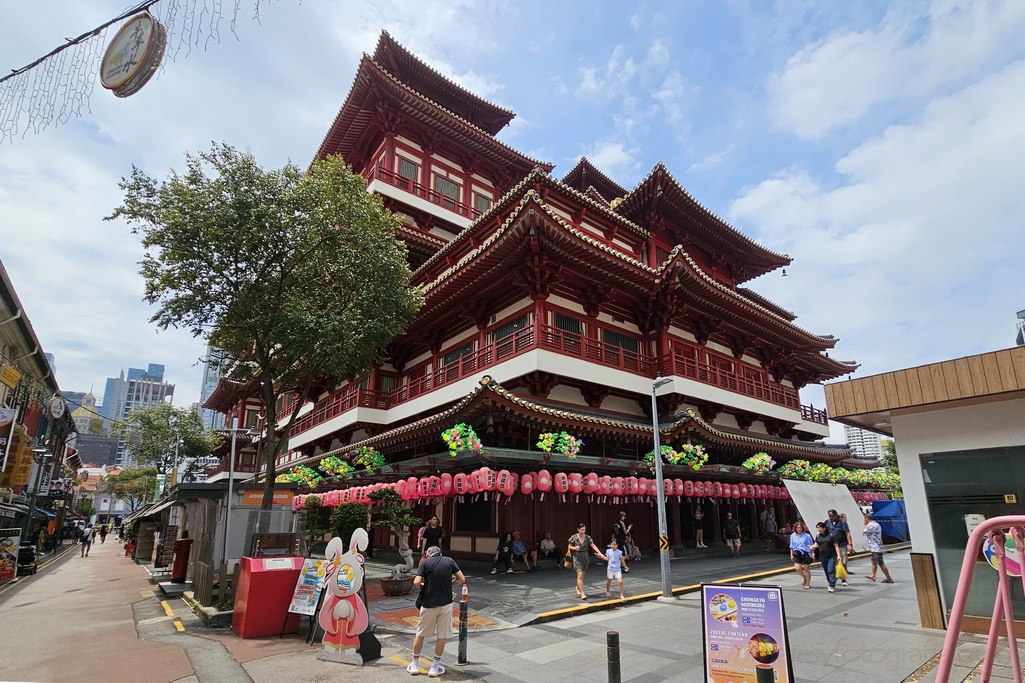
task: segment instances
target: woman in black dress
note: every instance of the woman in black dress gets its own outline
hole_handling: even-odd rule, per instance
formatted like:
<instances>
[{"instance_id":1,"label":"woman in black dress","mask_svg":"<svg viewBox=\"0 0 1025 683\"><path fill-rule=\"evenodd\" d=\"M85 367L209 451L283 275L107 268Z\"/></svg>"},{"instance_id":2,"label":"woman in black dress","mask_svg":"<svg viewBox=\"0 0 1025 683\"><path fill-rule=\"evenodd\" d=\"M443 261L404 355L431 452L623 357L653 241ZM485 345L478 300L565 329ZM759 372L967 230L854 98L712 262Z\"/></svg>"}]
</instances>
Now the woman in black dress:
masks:
<instances>
[{"instance_id":1,"label":"woman in black dress","mask_svg":"<svg viewBox=\"0 0 1025 683\"><path fill-rule=\"evenodd\" d=\"M422 556L425 553L426 549L433 546L442 547L442 540L445 535L444 530L437 515L433 515L427 522L420 539L420 552Z\"/></svg>"}]
</instances>

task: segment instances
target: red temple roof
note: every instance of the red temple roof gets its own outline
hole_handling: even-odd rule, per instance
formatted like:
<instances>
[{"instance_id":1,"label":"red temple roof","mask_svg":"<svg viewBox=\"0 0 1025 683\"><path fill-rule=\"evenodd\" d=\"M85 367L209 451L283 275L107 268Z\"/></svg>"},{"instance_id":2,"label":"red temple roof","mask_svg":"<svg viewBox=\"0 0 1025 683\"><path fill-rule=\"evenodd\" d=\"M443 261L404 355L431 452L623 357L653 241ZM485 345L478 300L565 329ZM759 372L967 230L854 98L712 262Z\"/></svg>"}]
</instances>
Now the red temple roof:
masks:
<instances>
[{"instance_id":1,"label":"red temple roof","mask_svg":"<svg viewBox=\"0 0 1025 683\"><path fill-rule=\"evenodd\" d=\"M496 134L516 116L512 111L489 102L453 82L419 59L396 41L387 32L383 30L372 58L399 80L431 100L492 135Z\"/></svg>"},{"instance_id":2,"label":"red temple roof","mask_svg":"<svg viewBox=\"0 0 1025 683\"><path fill-rule=\"evenodd\" d=\"M615 198L627 195L627 190L612 180L598 169L585 157L581 157L577 164L562 178L562 183L580 192L584 192L593 187L605 201L609 202Z\"/></svg>"}]
</instances>

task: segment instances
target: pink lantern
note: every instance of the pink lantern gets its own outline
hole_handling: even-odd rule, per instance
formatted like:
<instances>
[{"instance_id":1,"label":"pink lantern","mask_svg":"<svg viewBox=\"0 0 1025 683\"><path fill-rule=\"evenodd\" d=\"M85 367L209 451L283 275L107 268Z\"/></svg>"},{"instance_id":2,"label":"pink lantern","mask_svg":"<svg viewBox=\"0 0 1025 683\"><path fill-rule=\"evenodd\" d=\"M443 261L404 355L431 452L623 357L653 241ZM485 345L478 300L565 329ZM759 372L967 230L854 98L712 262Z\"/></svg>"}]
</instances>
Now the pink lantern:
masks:
<instances>
[{"instance_id":1,"label":"pink lantern","mask_svg":"<svg viewBox=\"0 0 1025 683\"><path fill-rule=\"evenodd\" d=\"M497 489L497 473L493 470L487 467L485 467L480 470L480 477L481 489L484 491L493 491Z\"/></svg>"},{"instance_id":2,"label":"pink lantern","mask_svg":"<svg viewBox=\"0 0 1025 683\"><path fill-rule=\"evenodd\" d=\"M453 478L453 490L457 495L461 496L467 493L468 489L468 476L464 473L457 473Z\"/></svg>"},{"instance_id":3,"label":"pink lantern","mask_svg":"<svg viewBox=\"0 0 1025 683\"><path fill-rule=\"evenodd\" d=\"M745 483L741 483L739 486L740 498L748 498L748 487Z\"/></svg>"},{"instance_id":4,"label":"pink lantern","mask_svg":"<svg viewBox=\"0 0 1025 683\"><path fill-rule=\"evenodd\" d=\"M596 473L592 472L584 476L584 490L587 494L592 495L599 491L600 487L599 481L599 477Z\"/></svg>"},{"instance_id":5,"label":"pink lantern","mask_svg":"<svg viewBox=\"0 0 1025 683\"><path fill-rule=\"evenodd\" d=\"M739 485L734 484L729 487L729 493L730 497L734 499L738 499L741 497L740 493L741 493Z\"/></svg>"},{"instance_id":6,"label":"pink lantern","mask_svg":"<svg viewBox=\"0 0 1025 683\"><path fill-rule=\"evenodd\" d=\"M417 486L418 496L421 499L425 499L429 498L429 477L423 477L418 480Z\"/></svg>"},{"instance_id":7,"label":"pink lantern","mask_svg":"<svg viewBox=\"0 0 1025 683\"><path fill-rule=\"evenodd\" d=\"M723 484L717 481L712 483L712 491L711 496L718 498L724 497Z\"/></svg>"},{"instance_id":8,"label":"pink lantern","mask_svg":"<svg viewBox=\"0 0 1025 683\"><path fill-rule=\"evenodd\" d=\"M453 489L453 476L449 473L444 473L440 475L441 487L441 496L448 496L452 495Z\"/></svg>"},{"instance_id":9,"label":"pink lantern","mask_svg":"<svg viewBox=\"0 0 1025 683\"><path fill-rule=\"evenodd\" d=\"M599 491L602 496L609 496L612 492L612 477L608 475L605 475L599 478Z\"/></svg>"},{"instance_id":10,"label":"pink lantern","mask_svg":"<svg viewBox=\"0 0 1025 683\"><path fill-rule=\"evenodd\" d=\"M481 482L479 470L470 473L467 477L467 493L471 495L477 494L481 492L480 484Z\"/></svg>"},{"instance_id":11,"label":"pink lantern","mask_svg":"<svg viewBox=\"0 0 1025 683\"><path fill-rule=\"evenodd\" d=\"M434 498L441 496L441 480L439 476L431 476L428 480L428 489L429 497Z\"/></svg>"},{"instance_id":12,"label":"pink lantern","mask_svg":"<svg viewBox=\"0 0 1025 683\"><path fill-rule=\"evenodd\" d=\"M412 476L406 479L406 487L408 498L408 500L416 500L419 498L418 479Z\"/></svg>"},{"instance_id":13,"label":"pink lantern","mask_svg":"<svg viewBox=\"0 0 1025 683\"><path fill-rule=\"evenodd\" d=\"M499 491L505 495L510 495L510 485L512 482L512 478L511 474L508 470L505 469L498 471L496 487Z\"/></svg>"},{"instance_id":14,"label":"pink lantern","mask_svg":"<svg viewBox=\"0 0 1025 683\"><path fill-rule=\"evenodd\" d=\"M626 495L638 495L639 487L639 481L637 477L633 476L626 478Z\"/></svg>"},{"instance_id":15,"label":"pink lantern","mask_svg":"<svg viewBox=\"0 0 1025 683\"><path fill-rule=\"evenodd\" d=\"M682 479L676 478L673 481L673 493L676 497L680 497L684 495L684 483Z\"/></svg>"},{"instance_id":16,"label":"pink lantern","mask_svg":"<svg viewBox=\"0 0 1025 683\"><path fill-rule=\"evenodd\" d=\"M695 488L693 480L686 480L684 484L683 492L686 497L691 497L695 495Z\"/></svg>"},{"instance_id":17,"label":"pink lantern","mask_svg":"<svg viewBox=\"0 0 1025 683\"><path fill-rule=\"evenodd\" d=\"M520 479L520 490L523 495L532 495L535 488L535 479L536 475L533 473L526 473Z\"/></svg>"},{"instance_id":18,"label":"pink lantern","mask_svg":"<svg viewBox=\"0 0 1025 683\"><path fill-rule=\"evenodd\" d=\"M580 494L583 490L583 476L579 473L572 473L568 475L569 483L569 491L574 494Z\"/></svg>"},{"instance_id":19,"label":"pink lantern","mask_svg":"<svg viewBox=\"0 0 1025 683\"><path fill-rule=\"evenodd\" d=\"M538 472L536 480L536 488L541 494L540 498L543 502L546 493L551 490L553 483L553 478L548 470L542 470Z\"/></svg>"},{"instance_id":20,"label":"pink lantern","mask_svg":"<svg viewBox=\"0 0 1025 683\"><path fill-rule=\"evenodd\" d=\"M554 483L556 492L560 494L565 494L569 488L569 479L566 473L560 472L554 476Z\"/></svg>"},{"instance_id":21,"label":"pink lantern","mask_svg":"<svg viewBox=\"0 0 1025 683\"><path fill-rule=\"evenodd\" d=\"M637 495L642 496L646 496L648 495L653 483L649 478L639 477L637 484Z\"/></svg>"},{"instance_id":22,"label":"pink lantern","mask_svg":"<svg viewBox=\"0 0 1025 683\"><path fill-rule=\"evenodd\" d=\"M663 487L664 493L666 497L672 496L674 491L673 481L669 479L663 479ZM657 490L657 485L655 486L656 490Z\"/></svg>"},{"instance_id":23,"label":"pink lantern","mask_svg":"<svg viewBox=\"0 0 1025 683\"><path fill-rule=\"evenodd\" d=\"M623 496L625 492L626 488L626 480L622 477L616 477L612 479L612 493L616 498Z\"/></svg>"}]
</instances>

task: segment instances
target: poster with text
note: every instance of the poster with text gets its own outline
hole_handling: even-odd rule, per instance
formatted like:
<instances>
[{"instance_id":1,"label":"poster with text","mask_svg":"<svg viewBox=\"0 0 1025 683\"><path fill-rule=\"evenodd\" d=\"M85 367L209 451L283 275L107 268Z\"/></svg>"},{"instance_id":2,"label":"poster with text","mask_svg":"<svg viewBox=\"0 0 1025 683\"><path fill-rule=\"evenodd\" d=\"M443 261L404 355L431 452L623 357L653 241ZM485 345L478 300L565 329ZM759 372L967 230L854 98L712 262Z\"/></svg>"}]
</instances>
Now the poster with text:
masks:
<instances>
[{"instance_id":1,"label":"poster with text","mask_svg":"<svg viewBox=\"0 0 1025 683\"><path fill-rule=\"evenodd\" d=\"M311 616L315 613L320 596L325 586L328 566L328 560L322 559L306 558L294 591L288 612Z\"/></svg>"},{"instance_id":2,"label":"poster with text","mask_svg":"<svg viewBox=\"0 0 1025 683\"><path fill-rule=\"evenodd\" d=\"M0 583L4 583L15 579L17 575L17 566L19 553L21 529L15 528L10 528L6 529L0 529Z\"/></svg>"},{"instance_id":3,"label":"poster with text","mask_svg":"<svg viewBox=\"0 0 1025 683\"><path fill-rule=\"evenodd\" d=\"M702 615L706 682L712 683L793 683L793 678L783 600L783 593L780 587L766 586L706 585L702 584Z\"/></svg>"}]
</instances>

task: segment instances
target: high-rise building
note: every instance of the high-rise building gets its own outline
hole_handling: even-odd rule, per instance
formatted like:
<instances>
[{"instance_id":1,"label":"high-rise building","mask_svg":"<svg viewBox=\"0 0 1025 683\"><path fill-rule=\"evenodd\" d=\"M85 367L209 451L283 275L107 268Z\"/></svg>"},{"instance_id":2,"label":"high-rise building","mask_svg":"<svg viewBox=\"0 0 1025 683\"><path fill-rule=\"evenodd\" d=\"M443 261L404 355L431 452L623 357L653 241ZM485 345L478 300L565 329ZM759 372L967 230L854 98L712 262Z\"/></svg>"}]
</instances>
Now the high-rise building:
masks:
<instances>
[{"instance_id":1,"label":"high-rise building","mask_svg":"<svg viewBox=\"0 0 1025 683\"><path fill-rule=\"evenodd\" d=\"M123 370L117 378L107 378L100 412L105 419L105 425L109 426L109 421L123 418L135 407L151 406L165 401L174 394L174 385L164 382L164 365L151 363L146 370L130 367L126 374Z\"/></svg>"},{"instance_id":2,"label":"high-rise building","mask_svg":"<svg viewBox=\"0 0 1025 683\"><path fill-rule=\"evenodd\" d=\"M218 382L226 356L222 350L208 345L205 352L203 378L199 403L197 407L197 411L204 425L211 430L218 430L224 427L225 419L224 414L208 408L201 407L217 387Z\"/></svg>"},{"instance_id":3,"label":"high-rise building","mask_svg":"<svg viewBox=\"0 0 1025 683\"><path fill-rule=\"evenodd\" d=\"M1016 345L1020 346L1025 345L1025 310L1021 310L1017 312L1017 330Z\"/></svg>"},{"instance_id":4,"label":"high-rise building","mask_svg":"<svg viewBox=\"0 0 1025 683\"><path fill-rule=\"evenodd\" d=\"M848 445L854 452L857 457L867 459L881 459L882 455L881 436L877 433L844 424L844 430Z\"/></svg>"}]
</instances>

